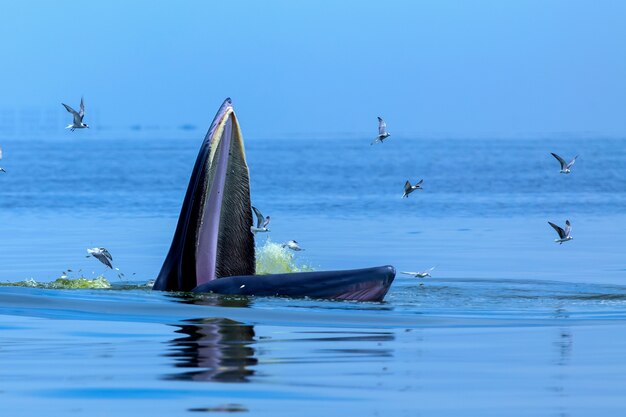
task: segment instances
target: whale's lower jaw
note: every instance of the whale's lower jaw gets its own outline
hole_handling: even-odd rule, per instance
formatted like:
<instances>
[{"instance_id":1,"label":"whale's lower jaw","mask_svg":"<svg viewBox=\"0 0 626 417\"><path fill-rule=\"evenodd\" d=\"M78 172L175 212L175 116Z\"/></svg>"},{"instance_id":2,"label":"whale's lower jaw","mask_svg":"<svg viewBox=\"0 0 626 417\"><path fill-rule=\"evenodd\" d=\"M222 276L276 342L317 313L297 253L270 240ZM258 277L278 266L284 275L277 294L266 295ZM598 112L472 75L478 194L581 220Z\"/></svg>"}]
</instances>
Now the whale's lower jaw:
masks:
<instances>
[{"instance_id":1,"label":"whale's lower jaw","mask_svg":"<svg viewBox=\"0 0 626 417\"><path fill-rule=\"evenodd\" d=\"M194 293L213 293L231 295L263 296L306 297L310 298L365 301L382 301L395 277L395 270L391 265L371 268L349 270L294 273L251 276L240 276L226 277L203 284L193 289Z\"/></svg>"},{"instance_id":2,"label":"whale's lower jaw","mask_svg":"<svg viewBox=\"0 0 626 417\"><path fill-rule=\"evenodd\" d=\"M171 246L153 288L157 290L178 291L190 291L199 285L225 276L255 274L255 260L254 237L250 230L252 222L248 167L246 161L242 135L230 99L226 99L218 111L201 146L191 176Z\"/></svg>"}]
</instances>

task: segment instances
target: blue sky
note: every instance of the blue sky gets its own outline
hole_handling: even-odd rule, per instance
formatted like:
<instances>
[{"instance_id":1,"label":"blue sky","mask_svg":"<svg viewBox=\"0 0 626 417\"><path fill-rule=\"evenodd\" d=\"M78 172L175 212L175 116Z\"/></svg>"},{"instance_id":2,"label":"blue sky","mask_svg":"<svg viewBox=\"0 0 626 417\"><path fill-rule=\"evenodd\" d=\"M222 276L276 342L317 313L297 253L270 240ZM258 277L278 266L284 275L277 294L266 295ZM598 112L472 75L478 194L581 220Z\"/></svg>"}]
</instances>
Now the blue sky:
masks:
<instances>
[{"instance_id":1,"label":"blue sky","mask_svg":"<svg viewBox=\"0 0 626 417\"><path fill-rule=\"evenodd\" d=\"M246 136L263 137L315 136L326 137L373 135L378 114L386 117L390 131L398 136L510 137L555 135L626 136L626 2L612 1L341 1L268 1L192 1L170 2L142 1L33 1L3 2L0 8L0 108L64 113L60 101L75 105L84 93L89 117L103 125L180 125L189 122L204 130L224 97L232 96Z\"/></svg>"}]
</instances>

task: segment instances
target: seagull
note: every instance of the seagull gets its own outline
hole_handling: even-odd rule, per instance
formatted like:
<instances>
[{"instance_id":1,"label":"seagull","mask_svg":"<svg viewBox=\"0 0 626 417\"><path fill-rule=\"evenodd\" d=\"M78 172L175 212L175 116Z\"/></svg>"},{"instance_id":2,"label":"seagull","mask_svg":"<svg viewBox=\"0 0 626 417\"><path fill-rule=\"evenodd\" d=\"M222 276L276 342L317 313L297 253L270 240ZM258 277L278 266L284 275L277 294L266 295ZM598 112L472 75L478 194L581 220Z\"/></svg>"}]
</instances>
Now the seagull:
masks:
<instances>
[{"instance_id":1,"label":"seagull","mask_svg":"<svg viewBox=\"0 0 626 417\"><path fill-rule=\"evenodd\" d=\"M252 208L256 216L257 220L257 222L256 226L252 225L250 229L253 234L256 234L258 232L267 232L271 231L266 227L269 225L270 221L270 216L264 217L263 215L256 207L252 206Z\"/></svg>"},{"instance_id":2,"label":"seagull","mask_svg":"<svg viewBox=\"0 0 626 417\"><path fill-rule=\"evenodd\" d=\"M95 247L93 248L88 248L87 253L99 260L102 263L109 268L113 269L111 262L113 258L106 248L100 247Z\"/></svg>"},{"instance_id":3,"label":"seagull","mask_svg":"<svg viewBox=\"0 0 626 417\"><path fill-rule=\"evenodd\" d=\"M288 248L294 251L302 251L305 249L303 249L299 246L298 242L294 240L291 240L281 245L284 248Z\"/></svg>"},{"instance_id":4,"label":"seagull","mask_svg":"<svg viewBox=\"0 0 626 417\"><path fill-rule=\"evenodd\" d=\"M559 161L561 169L560 168L560 173L565 174L569 174L573 165L578 157L578 155L577 155L568 163L561 157L555 153L551 153L551 155Z\"/></svg>"},{"instance_id":5,"label":"seagull","mask_svg":"<svg viewBox=\"0 0 626 417\"><path fill-rule=\"evenodd\" d=\"M565 225L566 223L566 226L565 230L555 224L551 222L547 222L555 229L559 236L559 239L555 239L555 242L561 244L565 242L573 239L573 238L570 234L571 228L571 224L569 220L566 220Z\"/></svg>"},{"instance_id":6,"label":"seagull","mask_svg":"<svg viewBox=\"0 0 626 417\"><path fill-rule=\"evenodd\" d=\"M65 128L73 131L76 129L89 128L88 124L83 123L84 113L85 115L83 98L81 97L80 107L80 111L76 112L73 108L68 105L61 103L69 113L73 114L73 123L69 125Z\"/></svg>"},{"instance_id":7,"label":"seagull","mask_svg":"<svg viewBox=\"0 0 626 417\"><path fill-rule=\"evenodd\" d=\"M401 198L408 198L408 195L414 191L418 189L421 190L423 189L421 185L423 183L423 179L422 179L414 185L410 184L409 180L406 181L404 188L404 193Z\"/></svg>"},{"instance_id":8,"label":"seagull","mask_svg":"<svg viewBox=\"0 0 626 417\"><path fill-rule=\"evenodd\" d=\"M0 146L0 159L1 161L3 154L2 149ZM1 167L0 168L0 172L4 172L6 173L5 169Z\"/></svg>"},{"instance_id":9,"label":"seagull","mask_svg":"<svg viewBox=\"0 0 626 417\"><path fill-rule=\"evenodd\" d=\"M386 138L390 136L390 134L386 129L386 124L382 118L378 116L378 121L379 123L378 127L379 133L375 140L370 144L372 145L379 142L382 143Z\"/></svg>"},{"instance_id":10,"label":"seagull","mask_svg":"<svg viewBox=\"0 0 626 417\"><path fill-rule=\"evenodd\" d=\"M422 278L429 277L431 276L430 272L432 272L435 268L436 267L431 267L431 268L425 271L419 272L415 272L401 271L402 274L409 275L413 276L417 278Z\"/></svg>"}]
</instances>

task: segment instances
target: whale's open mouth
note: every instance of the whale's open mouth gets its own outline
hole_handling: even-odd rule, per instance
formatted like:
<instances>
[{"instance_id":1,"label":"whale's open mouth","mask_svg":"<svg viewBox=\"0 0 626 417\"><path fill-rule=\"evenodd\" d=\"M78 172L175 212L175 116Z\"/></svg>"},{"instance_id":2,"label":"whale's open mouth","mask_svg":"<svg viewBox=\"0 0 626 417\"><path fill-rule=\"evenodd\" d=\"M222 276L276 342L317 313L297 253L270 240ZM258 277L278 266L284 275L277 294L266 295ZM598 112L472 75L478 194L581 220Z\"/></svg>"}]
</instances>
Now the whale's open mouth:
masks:
<instances>
[{"instance_id":1,"label":"whale's open mouth","mask_svg":"<svg viewBox=\"0 0 626 417\"><path fill-rule=\"evenodd\" d=\"M194 166L171 247L155 284L155 289L189 291L195 287L221 277L237 275L253 275L255 271L254 240L249 228L252 223L252 216L250 200L249 173L246 161L242 134L230 99L226 99L218 111L203 142Z\"/></svg>"},{"instance_id":2,"label":"whale's open mouth","mask_svg":"<svg viewBox=\"0 0 626 417\"><path fill-rule=\"evenodd\" d=\"M157 290L211 292L229 294L307 297L370 301L382 300L395 276L395 269L390 266L356 270L312 272L255 276L255 254L254 237L250 230L252 223L252 212L250 200L249 172L246 161L242 134L230 100L226 99L217 113L203 142L194 166L183 204L171 247L153 287Z\"/></svg>"}]
</instances>

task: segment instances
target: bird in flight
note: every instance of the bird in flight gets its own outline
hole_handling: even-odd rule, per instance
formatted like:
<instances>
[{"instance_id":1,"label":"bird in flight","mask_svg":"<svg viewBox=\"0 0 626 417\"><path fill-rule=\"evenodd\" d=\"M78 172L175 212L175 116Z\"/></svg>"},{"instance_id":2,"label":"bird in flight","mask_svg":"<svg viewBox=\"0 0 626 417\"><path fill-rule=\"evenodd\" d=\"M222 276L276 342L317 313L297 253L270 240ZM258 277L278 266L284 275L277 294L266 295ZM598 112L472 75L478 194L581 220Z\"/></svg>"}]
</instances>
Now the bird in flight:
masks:
<instances>
[{"instance_id":1,"label":"bird in flight","mask_svg":"<svg viewBox=\"0 0 626 417\"><path fill-rule=\"evenodd\" d=\"M417 272L401 271L401 273L406 275L410 275L417 278L422 278L429 277L431 276L430 272L432 272L435 268L436 267L431 267L431 268L425 271Z\"/></svg>"},{"instance_id":2,"label":"bird in flight","mask_svg":"<svg viewBox=\"0 0 626 417\"><path fill-rule=\"evenodd\" d=\"M574 239L572 238L574 237L570 236L571 228L571 224L569 220L565 220L567 221L565 222L566 226L565 230L557 225L551 222L548 222L550 226L554 228L557 233L558 233L559 239L555 239L555 242L561 244L565 242Z\"/></svg>"},{"instance_id":3,"label":"bird in flight","mask_svg":"<svg viewBox=\"0 0 626 417\"><path fill-rule=\"evenodd\" d=\"M0 160L2 159L3 153L2 148L0 148ZM4 172L6 173L5 169L1 167L0 168L0 172Z\"/></svg>"},{"instance_id":4,"label":"bird in flight","mask_svg":"<svg viewBox=\"0 0 626 417\"><path fill-rule=\"evenodd\" d=\"M253 234L255 234L258 232L267 232L271 231L267 227L270 222L270 216L264 217L263 215L256 207L252 206L254 212L257 220L256 226L252 225L250 229Z\"/></svg>"},{"instance_id":5,"label":"bird in flight","mask_svg":"<svg viewBox=\"0 0 626 417\"><path fill-rule=\"evenodd\" d=\"M404 192L402 196L402 198L408 198L408 195L414 191L418 189L422 190L423 188L422 187L423 179L422 179L414 185L410 184L409 180L407 180L404 186Z\"/></svg>"},{"instance_id":6,"label":"bird in flight","mask_svg":"<svg viewBox=\"0 0 626 417\"><path fill-rule=\"evenodd\" d=\"M96 247L92 248L88 248L87 253L97 259L107 267L113 270L112 261L112 257L106 248L100 247Z\"/></svg>"},{"instance_id":7,"label":"bird in flight","mask_svg":"<svg viewBox=\"0 0 626 417\"><path fill-rule=\"evenodd\" d=\"M565 174L569 174L571 171L571 167L575 164L577 157L578 159L578 155L577 155L568 163L561 157L555 153L551 153L551 155L559 161L560 165L560 173Z\"/></svg>"},{"instance_id":8,"label":"bird in flight","mask_svg":"<svg viewBox=\"0 0 626 417\"><path fill-rule=\"evenodd\" d=\"M70 129L72 132L76 129L89 128L88 124L83 123L83 119L85 114L83 98L81 96L80 109L77 113L73 108L66 104L61 103L69 113L73 114L73 122L66 127L66 129Z\"/></svg>"},{"instance_id":9,"label":"bird in flight","mask_svg":"<svg viewBox=\"0 0 626 417\"><path fill-rule=\"evenodd\" d=\"M287 248L292 250L295 251L300 251L304 250L299 246L298 242L294 240L291 240L281 245L283 248Z\"/></svg>"},{"instance_id":10,"label":"bird in flight","mask_svg":"<svg viewBox=\"0 0 626 417\"><path fill-rule=\"evenodd\" d=\"M372 145L376 143L382 143L385 139L391 135L387 130L385 121L380 117L378 117L378 135L374 141L370 144Z\"/></svg>"}]
</instances>

